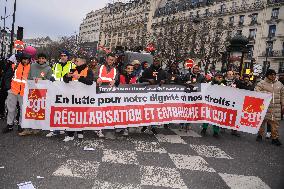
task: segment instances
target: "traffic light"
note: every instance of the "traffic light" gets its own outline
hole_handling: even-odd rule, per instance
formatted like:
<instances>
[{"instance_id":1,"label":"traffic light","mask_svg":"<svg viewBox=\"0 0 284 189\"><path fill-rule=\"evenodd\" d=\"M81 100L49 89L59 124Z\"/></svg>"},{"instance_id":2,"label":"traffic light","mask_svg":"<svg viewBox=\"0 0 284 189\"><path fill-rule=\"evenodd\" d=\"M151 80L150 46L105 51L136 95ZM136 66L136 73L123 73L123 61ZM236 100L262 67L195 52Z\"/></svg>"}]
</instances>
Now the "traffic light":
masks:
<instances>
[{"instance_id":1,"label":"traffic light","mask_svg":"<svg viewBox=\"0 0 284 189\"><path fill-rule=\"evenodd\" d=\"M22 42L23 38L23 29L25 28L18 26L17 33L17 40L21 40Z\"/></svg>"}]
</instances>

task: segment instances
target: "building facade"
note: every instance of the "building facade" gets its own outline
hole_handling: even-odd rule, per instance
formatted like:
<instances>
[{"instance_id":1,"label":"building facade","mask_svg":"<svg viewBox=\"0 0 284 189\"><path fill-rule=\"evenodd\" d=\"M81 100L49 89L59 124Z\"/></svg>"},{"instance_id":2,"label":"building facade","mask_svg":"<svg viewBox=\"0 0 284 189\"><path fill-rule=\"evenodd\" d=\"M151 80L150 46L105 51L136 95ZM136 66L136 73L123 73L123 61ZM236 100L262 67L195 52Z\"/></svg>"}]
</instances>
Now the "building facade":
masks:
<instances>
[{"instance_id":1,"label":"building facade","mask_svg":"<svg viewBox=\"0 0 284 189\"><path fill-rule=\"evenodd\" d=\"M134 0L127 3L118 2L107 6L102 18L100 37L100 44L108 48L112 49L117 46L125 46L129 47L140 46L144 48L149 42L153 42L156 46L160 54L170 62L181 61L186 58L193 58L204 67L213 67L220 70L226 61L231 61L228 57L232 55L228 52L229 40L238 33L248 38L248 51L243 61L264 65L284 73L284 0L195 0Z\"/></svg>"},{"instance_id":2,"label":"building facade","mask_svg":"<svg viewBox=\"0 0 284 189\"><path fill-rule=\"evenodd\" d=\"M51 38L47 36L47 37L36 38L32 39L25 39L23 40L26 46L32 46L36 48L42 48L46 47L52 43L54 42L50 39Z\"/></svg>"},{"instance_id":3,"label":"building facade","mask_svg":"<svg viewBox=\"0 0 284 189\"><path fill-rule=\"evenodd\" d=\"M99 40L100 31L102 19L102 16L104 12L104 9L99 9L101 10L92 11L85 16L87 17L83 19L83 21L80 26L79 34L80 42L84 43L89 42L98 42Z\"/></svg>"}]
</instances>

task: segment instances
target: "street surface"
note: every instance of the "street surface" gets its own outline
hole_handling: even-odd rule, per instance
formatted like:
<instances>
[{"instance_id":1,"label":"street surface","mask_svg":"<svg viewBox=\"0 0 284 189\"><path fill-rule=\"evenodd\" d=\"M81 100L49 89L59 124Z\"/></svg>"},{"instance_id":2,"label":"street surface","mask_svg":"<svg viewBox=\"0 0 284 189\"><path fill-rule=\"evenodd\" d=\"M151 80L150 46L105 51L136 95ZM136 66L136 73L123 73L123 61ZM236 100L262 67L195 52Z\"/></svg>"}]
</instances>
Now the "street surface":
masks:
<instances>
[{"instance_id":1,"label":"street surface","mask_svg":"<svg viewBox=\"0 0 284 189\"><path fill-rule=\"evenodd\" d=\"M208 128L208 136L200 137L200 126L195 124L187 133L174 126L170 129L158 129L159 134L155 137L151 132L141 133L135 129L131 129L129 137L124 137L120 134L115 134L116 139L100 139L91 131L86 132L82 141L77 139L66 143L62 142L64 135L51 138L45 138L46 130L38 135L19 137L15 131L4 135L0 133L0 189L11 189L18 188L17 184L30 181L36 189L76 189L81 188L85 189L106 188L141 188L145 189L172 188L211 189L216 188L249 189L284 189L284 153L283 146L279 147L270 145L270 140L266 139L260 144L255 141L256 136L244 133L238 138L231 135L229 130L221 134L219 139L213 138L211 128ZM282 121L280 129L281 142L284 142L284 124ZM5 124L1 120L1 129ZM109 134L109 137L115 138Z\"/></svg>"}]
</instances>

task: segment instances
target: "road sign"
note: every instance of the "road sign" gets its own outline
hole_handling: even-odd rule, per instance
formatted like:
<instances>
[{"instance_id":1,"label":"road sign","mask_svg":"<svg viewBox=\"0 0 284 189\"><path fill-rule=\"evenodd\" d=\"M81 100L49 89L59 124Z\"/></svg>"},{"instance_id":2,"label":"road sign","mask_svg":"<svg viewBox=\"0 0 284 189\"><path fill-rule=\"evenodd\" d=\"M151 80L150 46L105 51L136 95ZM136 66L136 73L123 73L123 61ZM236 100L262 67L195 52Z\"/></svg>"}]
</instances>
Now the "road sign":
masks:
<instances>
[{"instance_id":1,"label":"road sign","mask_svg":"<svg viewBox=\"0 0 284 189\"><path fill-rule=\"evenodd\" d=\"M25 47L23 46L25 45L24 42L20 40L16 40L14 43L14 47L17 51L21 51L24 50Z\"/></svg>"},{"instance_id":2,"label":"road sign","mask_svg":"<svg viewBox=\"0 0 284 189\"><path fill-rule=\"evenodd\" d=\"M188 68L192 68L194 64L194 60L192 59L186 59L185 64L186 67Z\"/></svg>"}]
</instances>

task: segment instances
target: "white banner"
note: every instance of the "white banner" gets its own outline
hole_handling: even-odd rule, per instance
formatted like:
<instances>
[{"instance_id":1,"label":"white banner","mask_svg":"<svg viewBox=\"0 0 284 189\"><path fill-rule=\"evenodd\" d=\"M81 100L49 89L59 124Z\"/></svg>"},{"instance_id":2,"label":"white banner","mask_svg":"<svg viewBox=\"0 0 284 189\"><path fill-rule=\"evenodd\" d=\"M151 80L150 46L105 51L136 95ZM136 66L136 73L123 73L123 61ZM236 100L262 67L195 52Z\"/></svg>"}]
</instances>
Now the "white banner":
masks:
<instances>
[{"instance_id":1,"label":"white banner","mask_svg":"<svg viewBox=\"0 0 284 189\"><path fill-rule=\"evenodd\" d=\"M97 89L96 85L88 86L78 82L73 82L67 83L61 82L39 81L36 85L33 81L29 81L26 87L23 106L22 127L29 128L47 130L91 130L133 127L151 125L159 125L167 123L210 123L221 127L256 134L264 118L271 99L270 94L256 92L209 84L202 84L201 87L190 87L190 89L180 86L167 85L162 86L131 85L114 88L101 87Z\"/></svg>"}]
</instances>

